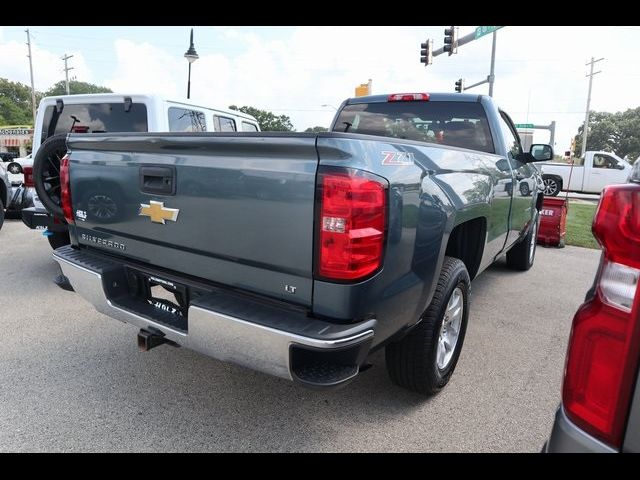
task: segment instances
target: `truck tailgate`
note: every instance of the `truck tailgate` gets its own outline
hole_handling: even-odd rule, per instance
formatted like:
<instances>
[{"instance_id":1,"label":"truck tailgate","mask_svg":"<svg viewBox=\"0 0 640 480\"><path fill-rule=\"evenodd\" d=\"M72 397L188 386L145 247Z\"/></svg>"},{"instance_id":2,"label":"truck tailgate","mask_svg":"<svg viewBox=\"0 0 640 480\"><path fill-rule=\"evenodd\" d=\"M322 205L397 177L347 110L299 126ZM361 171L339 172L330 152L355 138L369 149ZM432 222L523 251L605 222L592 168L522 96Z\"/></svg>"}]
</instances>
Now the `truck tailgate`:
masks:
<instances>
[{"instance_id":1,"label":"truck tailgate","mask_svg":"<svg viewBox=\"0 0 640 480\"><path fill-rule=\"evenodd\" d=\"M106 135L73 135L69 136L71 193L78 243L177 272L187 272L192 276L305 305L311 305L312 283L315 178L318 161L314 135L214 134L181 135L163 134L119 134L117 138Z\"/></svg>"}]
</instances>

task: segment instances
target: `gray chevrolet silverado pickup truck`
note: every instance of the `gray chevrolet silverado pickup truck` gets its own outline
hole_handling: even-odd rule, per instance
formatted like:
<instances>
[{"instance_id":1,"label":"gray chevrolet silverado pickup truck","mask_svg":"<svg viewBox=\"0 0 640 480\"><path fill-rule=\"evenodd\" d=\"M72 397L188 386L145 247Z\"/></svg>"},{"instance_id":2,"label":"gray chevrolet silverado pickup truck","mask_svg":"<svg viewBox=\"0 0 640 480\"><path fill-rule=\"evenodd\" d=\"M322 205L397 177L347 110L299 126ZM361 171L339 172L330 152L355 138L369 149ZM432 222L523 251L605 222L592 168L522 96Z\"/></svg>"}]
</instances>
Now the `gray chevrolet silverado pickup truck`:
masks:
<instances>
[{"instance_id":1,"label":"gray chevrolet silverado pickup truck","mask_svg":"<svg viewBox=\"0 0 640 480\"><path fill-rule=\"evenodd\" d=\"M281 133L112 134L68 135L68 154L60 162L60 208L70 227L71 245L56 249L53 255L76 292L102 313L139 328L138 344L144 351L163 343L184 346L211 356L315 387L337 386L355 378L370 352L385 346L388 373L396 384L424 394L433 394L446 385L458 361L469 317L471 280L505 253L508 267L527 271L534 262L542 183L533 161L550 159L554 155L549 145L536 145L524 153L512 122L488 96L420 93L369 96L349 99L340 106L329 132L317 134ZM97 200L110 207L96 215L88 206ZM537 187L533 189L517 188L520 181Z\"/></svg>"}]
</instances>

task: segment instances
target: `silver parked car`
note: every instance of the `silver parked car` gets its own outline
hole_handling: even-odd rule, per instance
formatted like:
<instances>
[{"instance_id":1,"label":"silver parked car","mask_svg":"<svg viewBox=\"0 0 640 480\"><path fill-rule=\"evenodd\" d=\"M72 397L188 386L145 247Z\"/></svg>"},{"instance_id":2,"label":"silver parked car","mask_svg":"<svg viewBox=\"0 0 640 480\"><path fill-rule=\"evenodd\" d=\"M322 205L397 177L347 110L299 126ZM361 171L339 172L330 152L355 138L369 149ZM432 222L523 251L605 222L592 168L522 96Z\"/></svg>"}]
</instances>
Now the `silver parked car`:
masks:
<instances>
[{"instance_id":1,"label":"silver parked car","mask_svg":"<svg viewBox=\"0 0 640 480\"><path fill-rule=\"evenodd\" d=\"M561 405L558 409L551 435L544 448L546 452L640 452L640 374L638 369L640 356L640 166L637 161L627 184L608 186L603 190L593 223L593 232L602 247L601 261L593 286L587 294L586 301L575 314L568 346Z\"/></svg>"}]
</instances>

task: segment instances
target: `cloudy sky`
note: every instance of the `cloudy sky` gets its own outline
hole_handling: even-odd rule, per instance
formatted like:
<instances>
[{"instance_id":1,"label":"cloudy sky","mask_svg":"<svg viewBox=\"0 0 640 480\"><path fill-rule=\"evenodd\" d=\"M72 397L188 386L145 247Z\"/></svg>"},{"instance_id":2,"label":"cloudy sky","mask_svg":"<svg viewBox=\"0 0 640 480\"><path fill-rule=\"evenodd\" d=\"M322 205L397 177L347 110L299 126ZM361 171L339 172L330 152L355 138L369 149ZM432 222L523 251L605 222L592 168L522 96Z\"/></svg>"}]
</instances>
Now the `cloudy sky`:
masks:
<instances>
[{"instance_id":1,"label":"cloudy sky","mask_svg":"<svg viewBox=\"0 0 640 480\"><path fill-rule=\"evenodd\" d=\"M443 44L443 26L409 27L196 27L194 31L195 46L200 58L192 67L192 100L210 106L250 105L290 116L297 130L317 125L328 126L334 114L334 109L322 105L338 106L343 99L354 95L355 85L373 80L373 93L454 91L454 81L463 76L469 85L487 77L492 43L490 35L462 47L457 55L435 57L433 65L425 68L419 61L420 42L433 37L436 49ZM516 123L557 124L555 149L559 152L568 149L571 138L583 120L588 86L586 62L592 57L606 57L596 67L603 72L594 77L591 109L612 112L640 106L640 89L635 88L640 76L640 27L531 27L507 26L498 32L494 97ZM44 90L64 77L62 54L70 54L71 75L80 80L107 86L116 92L155 93L178 99L186 97L187 63L183 56L188 47L189 27L45 27L31 27L36 90ZM25 27L0 27L0 77L29 84ZM548 142L548 131L538 131L535 140ZM480 94L489 93L486 83L469 91ZM473 32L474 26L460 27L460 36Z\"/></svg>"}]
</instances>

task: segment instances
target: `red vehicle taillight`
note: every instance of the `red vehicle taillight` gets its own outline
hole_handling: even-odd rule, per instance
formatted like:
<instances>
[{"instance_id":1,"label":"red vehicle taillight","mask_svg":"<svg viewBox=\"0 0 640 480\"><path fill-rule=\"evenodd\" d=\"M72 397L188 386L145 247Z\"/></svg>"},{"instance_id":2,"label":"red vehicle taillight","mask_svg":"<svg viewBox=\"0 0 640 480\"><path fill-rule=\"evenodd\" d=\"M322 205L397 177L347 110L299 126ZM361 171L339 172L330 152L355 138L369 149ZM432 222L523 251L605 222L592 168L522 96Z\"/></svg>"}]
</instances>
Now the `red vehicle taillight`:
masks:
<instances>
[{"instance_id":1,"label":"red vehicle taillight","mask_svg":"<svg viewBox=\"0 0 640 480\"><path fill-rule=\"evenodd\" d=\"M31 166L24 166L23 169L24 183L26 187L34 187L33 172L33 167Z\"/></svg>"},{"instance_id":2,"label":"red vehicle taillight","mask_svg":"<svg viewBox=\"0 0 640 480\"><path fill-rule=\"evenodd\" d=\"M625 424L628 413L640 355L640 295L637 290L640 277L640 186L630 184L606 187L603 192L593 223L593 232L603 249L602 263L596 282L595 296L581 306L574 318L568 349L563 390L563 405L568 416L576 425L597 438L618 448L622 445Z\"/></svg>"},{"instance_id":3,"label":"red vehicle taillight","mask_svg":"<svg viewBox=\"0 0 640 480\"><path fill-rule=\"evenodd\" d=\"M381 267L384 247L387 211L387 182L381 178L356 169L332 169L318 172L318 181L320 202L318 224L318 258L316 271L319 277L330 280L354 281L369 276Z\"/></svg>"},{"instance_id":4,"label":"red vehicle taillight","mask_svg":"<svg viewBox=\"0 0 640 480\"><path fill-rule=\"evenodd\" d=\"M71 196L69 172L70 174L69 161L69 155L67 154L60 160L60 174L61 196L61 205L65 219L70 224L74 224Z\"/></svg>"}]
</instances>

